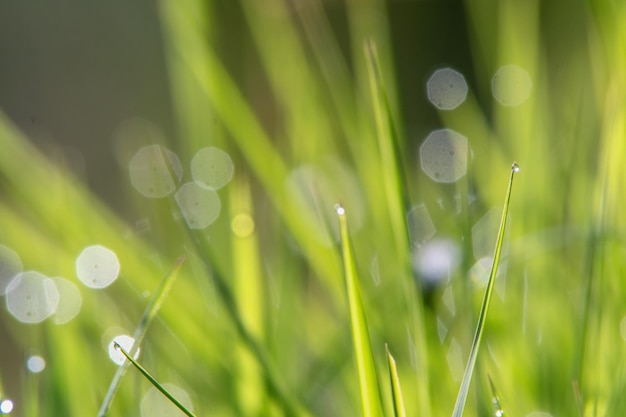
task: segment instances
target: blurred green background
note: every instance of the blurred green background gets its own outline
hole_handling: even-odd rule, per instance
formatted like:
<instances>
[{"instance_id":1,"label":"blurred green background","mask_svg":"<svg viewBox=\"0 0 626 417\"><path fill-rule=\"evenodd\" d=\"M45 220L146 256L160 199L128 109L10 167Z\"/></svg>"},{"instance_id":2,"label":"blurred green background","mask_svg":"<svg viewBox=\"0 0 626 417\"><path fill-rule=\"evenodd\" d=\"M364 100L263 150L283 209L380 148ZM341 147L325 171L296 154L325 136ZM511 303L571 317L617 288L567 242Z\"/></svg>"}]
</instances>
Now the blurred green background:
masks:
<instances>
[{"instance_id":1,"label":"blurred green background","mask_svg":"<svg viewBox=\"0 0 626 417\"><path fill-rule=\"evenodd\" d=\"M15 416L97 415L117 368L106 351L114 335L133 334L153 293L181 255L187 259L142 342L140 360L156 377L188 397L198 415L291 415L340 416L361 414L333 205L340 201L347 209L386 414L392 416L383 344L387 344L397 360L408 416L442 416L451 414L469 349L484 287L481 270L493 248L510 165L515 159L522 168L514 184L506 249L465 415L495 415L488 378L492 379L508 416L619 416L625 414L626 260L624 205L626 186L626 6L619 1L467 1L165 0L158 2L0 2L0 270L3 286L12 279L11 256L18 255L22 269L68 280L83 299L77 316L59 325L63 292L55 315L38 324L21 323L10 311L8 294L0 311L0 401L11 399ZM191 167L198 150L214 146L228 153L235 167L231 182L213 193L222 201L218 219L205 228L188 230L190 212L181 211L181 185L197 181ZM167 406L134 369L127 370L107 415L148 416ZM91 289L77 278L76 261L84 248L100 244L117 254L120 277L104 289ZM429 78L445 67L463 75L436 88L455 98L464 84L468 92L454 109L438 109L429 98ZM134 174L161 179L171 187L164 198L147 198L131 183ZM151 170L135 174L131 164L141 147L161 145ZM454 143L448 135L426 155L428 134L447 127L463 137ZM382 83L369 68L365 43L375 44ZM392 118L390 130L375 97L384 90ZM36 373L28 364L31 357L42 357L46 368ZM497 77L502 68L514 68L513 75ZM386 153L391 144L399 157Z\"/></svg>"}]
</instances>

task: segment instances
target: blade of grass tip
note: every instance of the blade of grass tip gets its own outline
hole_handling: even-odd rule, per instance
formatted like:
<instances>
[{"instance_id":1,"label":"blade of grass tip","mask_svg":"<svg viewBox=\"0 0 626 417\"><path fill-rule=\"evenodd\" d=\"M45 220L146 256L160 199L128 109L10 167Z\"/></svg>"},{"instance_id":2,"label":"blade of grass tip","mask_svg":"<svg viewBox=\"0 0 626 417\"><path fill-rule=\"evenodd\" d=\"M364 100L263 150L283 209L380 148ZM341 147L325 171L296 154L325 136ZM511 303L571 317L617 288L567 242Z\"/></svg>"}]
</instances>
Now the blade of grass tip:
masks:
<instances>
[{"instance_id":1,"label":"blade of grass tip","mask_svg":"<svg viewBox=\"0 0 626 417\"><path fill-rule=\"evenodd\" d=\"M501 406L498 394L492 379L490 375L488 375L489 382L492 393L492 401L494 409L494 416L497 417L502 417L505 415L504 411Z\"/></svg>"},{"instance_id":2,"label":"blade of grass tip","mask_svg":"<svg viewBox=\"0 0 626 417\"><path fill-rule=\"evenodd\" d=\"M346 212L342 205L337 205L335 209L339 218L341 242L341 248L344 267L344 275L348 300L354 352L355 353L361 398L363 417L377 417L382 416L382 408L381 395L377 379L374 360L370 341L365 312L363 307L357 270L349 235Z\"/></svg>"},{"instance_id":3,"label":"blade of grass tip","mask_svg":"<svg viewBox=\"0 0 626 417\"><path fill-rule=\"evenodd\" d=\"M387 355L392 395L394 414L395 417L406 417L406 415L402 393L395 359L390 352L387 344L385 344L385 347Z\"/></svg>"},{"instance_id":4,"label":"blade of grass tip","mask_svg":"<svg viewBox=\"0 0 626 417\"><path fill-rule=\"evenodd\" d=\"M182 256L177 259L173 268L163 277L157 290L146 307L139 323L133 335L134 342L129 354L134 355L140 346L150 324L156 315L162 303L170 289L186 257ZM117 391L122 378L124 375L128 366L128 362L119 366L117 371L111 382L109 388L98 413L98 417L102 417L106 416Z\"/></svg>"},{"instance_id":5,"label":"blade of grass tip","mask_svg":"<svg viewBox=\"0 0 626 417\"><path fill-rule=\"evenodd\" d=\"M499 264L504 237L505 226L508 214L511 193L514 175L520 169L517 163L513 162L512 166L500 224L496 244L491 271L483 300L473 341L469 357L463 378L452 415L454 417L461 417L463 412L468 393L472 375L474 369L488 311L494 287Z\"/></svg>"},{"instance_id":6,"label":"blade of grass tip","mask_svg":"<svg viewBox=\"0 0 626 417\"><path fill-rule=\"evenodd\" d=\"M195 415L189 410L177 399L162 386L145 368L132 358L128 352L116 342L114 342L114 348L120 351L132 365L144 375L154 386L185 414L190 417L195 417Z\"/></svg>"}]
</instances>

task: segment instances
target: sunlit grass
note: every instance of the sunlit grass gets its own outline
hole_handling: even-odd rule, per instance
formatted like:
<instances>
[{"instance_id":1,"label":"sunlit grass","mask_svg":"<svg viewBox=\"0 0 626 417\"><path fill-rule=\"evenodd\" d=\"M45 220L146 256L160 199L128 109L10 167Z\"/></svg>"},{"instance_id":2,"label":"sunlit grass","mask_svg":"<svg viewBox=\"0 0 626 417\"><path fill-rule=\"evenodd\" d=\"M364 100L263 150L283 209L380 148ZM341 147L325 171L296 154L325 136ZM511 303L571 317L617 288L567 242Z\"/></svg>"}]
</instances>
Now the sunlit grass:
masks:
<instances>
[{"instance_id":1,"label":"sunlit grass","mask_svg":"<svg viewBox=\"0 0 626 417\"><path fill-rule=\"evenodd\" d=\"M392 6L373 0L337 6L315 0L299 2L241 0L229 6L208 1L159 2L165 58L178 130L176 140L151 140L177 154L183 171L179 181L170 162L164 164L175 188L192 181L191 162L200 149L213 146L229 154L235 166L231 182L215 192L221 202L219 217L205 229L190 229L173 193L161 199L148 199L132 187L129 164L137 150L127 141L116 148L129 188L119 193L128 202L129 219L119 218L75 176L42 154L4 115L0 115L0 244L17 252L25 270L74 281L82 297L81 313L66 324L18 322L5 308L0 316L8 338L27 357L41 355L47 367L36 375L23 366L2 362L0 400L11 396L20 415L96 415L119 368L108 359L109 336L134 332L152 298L163 301L141 341L141 363L164 384L173 384L190 395L196 415L326 416L331 415L389 415L425 417L451 415L486 291L492 308L475 361L471 387L467 384L464 416L495 415L494 398L500 399L507 415L618 416L626 412L626 344L624 264L626 165L626 27L622 22L626 7L619 2L555 3L504 1L493 7L482 2L465 2L473 73L463 73L468 89L466 100L453 110L431 108L436 120L405 107L403 89L416 85L427 106L426 82L436 69L452 67L453 56L408 80L399 76L393 61L409 49L390 44L395 23L387 18ZM502 245L499 275L481 276L473 240L485 214L502 209L503 174L513 159L523 167L510 204L509 234L486 243ZM422 170L419 148L429 131L445 127L467 138L466 160L456 182L442 183ZM75 260L84 248L97 244L114 251L121 265L120 277L106 289L90 289L77 280ZM107 416L141 415L140 404L151 384L137 372L125 372ZM492 97L492 77L509 64L524 71L533 84L519 106L512 97ZM426 238L409 234L406 213L420 203L436 230ZM154 290L182 254L186 258L164 301ZM350 231L339 225L333 207L339 201L349 215ZM434 38L442 32L428 21L419 21ZM359 287L346 294L346 278ZM443 270L431 261L444 259Z\"/></svg>"}]
</instances>

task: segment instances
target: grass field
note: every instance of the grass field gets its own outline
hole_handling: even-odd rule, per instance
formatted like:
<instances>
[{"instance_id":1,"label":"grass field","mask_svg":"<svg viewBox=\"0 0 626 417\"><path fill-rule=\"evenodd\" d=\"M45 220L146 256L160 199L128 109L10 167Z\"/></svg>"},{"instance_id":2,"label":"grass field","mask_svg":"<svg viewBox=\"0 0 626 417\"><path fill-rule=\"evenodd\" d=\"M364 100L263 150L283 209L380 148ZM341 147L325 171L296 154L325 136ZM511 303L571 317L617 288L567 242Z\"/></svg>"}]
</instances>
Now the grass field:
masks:
<instances>
[{"instance_id":1,"label":"grass field","mask_svg":"<svg viewBox=\"0 0 626 417\"><path fill-rule=\"evenodd\" d=\"M35 148L7 117L0 114L0 284L23 270L2 298L2 341L19 361L0 359L0 414L11 398L16 416L126 416L183 415L137 371L127 367L109 404L105 400L119 367L108 358L112 337L128 334L140 342L139 362L198 416L402 416L393 406L387 350L394 356L407 417L451 416L477 324L513 160L518 162L499 272L463 416L501 415L493 402L495 390L505 415L525 417L618 416L626 412L626 216L626 25L626 4L609 0L582 2L468 1L464 6L471 71L437 85L432 73L449 66L445 61L416 77L429 117L408 106L403 83L416 83L396 68L394 23L383 0L352 1L338 6L323 1L239 0L240 30L227 26L221 2L189 0L159 2L165 56L178 131L175 138L164 137L154 123L138 120L122 125L113 145L127 185L118 195L132 214L123 220L64 165ZM32 357L44 359L46 367L38 373ZM341 19L329 19L327 11L340 9ZM364 371L370 377L367 388L358 384ZM443 35L431 24L432 37Z\"/></svg>"}]
</instances>

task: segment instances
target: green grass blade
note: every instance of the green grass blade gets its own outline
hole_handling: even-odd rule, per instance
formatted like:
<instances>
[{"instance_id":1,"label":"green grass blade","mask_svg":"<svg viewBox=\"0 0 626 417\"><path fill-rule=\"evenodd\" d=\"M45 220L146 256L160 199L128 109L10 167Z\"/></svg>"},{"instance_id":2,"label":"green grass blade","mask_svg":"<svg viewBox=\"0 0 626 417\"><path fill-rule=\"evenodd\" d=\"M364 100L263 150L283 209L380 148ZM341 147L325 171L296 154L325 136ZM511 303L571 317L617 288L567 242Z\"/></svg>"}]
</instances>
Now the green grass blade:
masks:
<instances>
[{"instance_id":1,"label":"green grass blade","mask_svg":"<svg viewBox=\"0 0 626 417\"><path fill-rule=\"evenodd\" d=\"M356 360L361 398L363 417L375 417L382 416L382 409L381 398L366 318L361 295L358 273L349 234L346 212L339 204L336 208L340 225L341 246L344 268L344 274L348 299L354 351Z\"/></svg>"},{"instance_id":2,"label":"green grass blade","mask_svg":"<svg viewBox=\"0 0 626 417\"><path fill-rule=\"evenodd\" d=\"M398 263L402 268L404 292L412 330L415 335L415 349L418 364L428 364L426 335L424 329L423 309L420 300L420 287L416 285L411 272L410 247L406 214L407 200L406 183L400 155L403 154L394 122L387 92L383 80L377 51L375 43L370 40L365 46L373 108L377 129L378 150L380 154L381 173L385 191L385 201L389 215ZM431 407L429 393L429 377L426 366L419 366L417 370L418 398L421 415L431 415Z\"/></svg>"},{"instance_id":3,"label":"green grass blade","mask_svg":"<svg viewBox=\"0 0 626 417\"><path fill-rule=\"evenodd\" d=\"M163 394L174 404L183 412L190 417L195 417L195 415L189 410L178 400L161 385L151 374L136 361L131 357L131 355L116 342L114 342L114 348L120 351L132 365L133 365Z\"/></svg>"},{"instance_id":4,"label":"green grass blade","mask_svg":"<svg viewBox=\"0 0 626 417\"><path fill-rule=\"evenodd\" d=\"M497 417L504 417L505 415L504 411L500 403L500 400L499 395L496 389L492 379L490 375L488 375L489 382L492 393L492 402L494 409L494 416Z\"/></svg>"},{"instance_id":5,"label":"green grass blade","mask_svg":"<svg viewBox=\"0 0 626 417\"><path fill-rule=\"evenodd\" d=\"M396 362L394 358L391 354L389 350L388 345L386 345L386 351L387 355L390 378L390 383L391 387L393 404L394 414L395 417L406 417L406 415L400 382L397 370Z\"/></svg>"},{"instance_id":6,"label":"green grass blade","mask_svg":"<svg viewBox=\"0 0 626 417\"><path fill-rule=\"evenodd\" d=\"M184 257L180 257L176 262L174 266L163 278L157 290L150 300L134 333L133 337L135 341L130 352L133 356L140 346L145 336L149 326L156 315L163 301L167 295L185 259ZM110 385L104 400L98 413L98 417L105 417L111 405L120 383L128 366L128 362L120 365Z\"/></svg>"},{"instance_id":7,"label":"green grass blade","mask_svg":"<svg viewBox=\"0 0 626 417\"><path fill-rule=\"evenodd\" d=\"M483 300L473 341L468 361L452 415L454 417L461 417L463 412L468 393L472 375L475 365L480 344L483 334L487 315L496 279L503 242L506 222L508 214L510 197L511 195L514 174L519 171L519 166L515 163L512 164L511 171L498 233L491 271Z\"/></svg>"}]
</instances>

